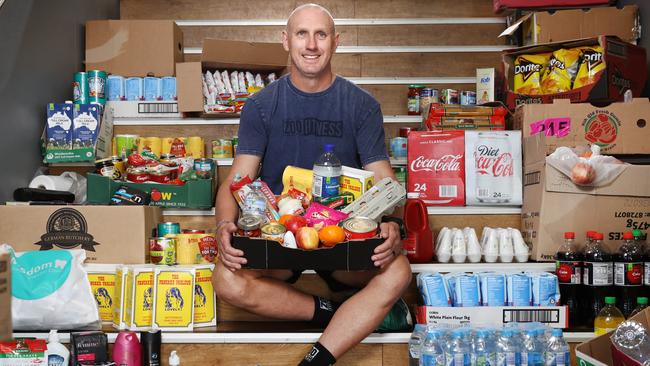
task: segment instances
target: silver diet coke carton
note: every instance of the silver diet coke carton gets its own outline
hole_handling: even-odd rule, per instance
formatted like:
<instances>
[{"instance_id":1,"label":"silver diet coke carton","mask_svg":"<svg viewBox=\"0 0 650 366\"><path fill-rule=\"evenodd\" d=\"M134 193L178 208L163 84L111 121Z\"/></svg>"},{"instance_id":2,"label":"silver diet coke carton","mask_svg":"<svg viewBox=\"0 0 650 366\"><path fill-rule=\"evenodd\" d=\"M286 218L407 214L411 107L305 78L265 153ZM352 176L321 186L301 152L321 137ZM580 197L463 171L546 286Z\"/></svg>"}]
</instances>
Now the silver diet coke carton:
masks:
<instances>
[{"instance_id":1,"label":"silver diet coke carton","mask_svg":"<svg viewBox=\"0 0 650 366\"><path fill-rule=\"evenodd\" d=\"M522 168L521 131L465 131L466 200L466 205L522 205Z\"/></svg>"}]
</instances>

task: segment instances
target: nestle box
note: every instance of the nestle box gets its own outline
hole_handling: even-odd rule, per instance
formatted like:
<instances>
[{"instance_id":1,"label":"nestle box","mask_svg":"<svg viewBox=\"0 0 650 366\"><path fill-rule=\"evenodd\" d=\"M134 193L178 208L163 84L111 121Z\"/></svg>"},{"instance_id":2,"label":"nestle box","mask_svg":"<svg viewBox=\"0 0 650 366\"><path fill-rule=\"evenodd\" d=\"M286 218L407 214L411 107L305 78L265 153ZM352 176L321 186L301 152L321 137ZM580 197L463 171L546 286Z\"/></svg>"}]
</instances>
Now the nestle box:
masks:
<instances>
[{"instance_id":1,"label":"nestle box","mask_svg":"<svg viewBox=\"0 0 650 366\"><path fill-rule=\"evenodd\" d=\"M608 365L622 365L626 366L637 365L641 363L632 363L631 360L624 358L620 352L614 350L611 338L613 331L607 333L582 343L576 347L575 352L577 361L579 365L607 366ZM650 332L650 308L647 308L629 319L641 323L645 328L647 332Z\"/></svg>"},{"instance_id":2,"label":"nestle box","mask_svg":"<svg viewBox=\"0 0 650 366\"><path fill-rule=\"evenodd\" d=\"M236 41L230 41L214 39L204 39L201 57L201 62L185 62L177 65L177 92L180 112L204 112L204 99L202 89L202 73L208 70L231 70L267 73L275 72L278 77L285 71L288 65L288 53L280 43L267 43Z\"/></svg>"},{"instance_id":3,"label":"nestle box","mask_svg":"<svg viewBox=\"0 0 650 366\"><path fill-rule=\"evenodd\" d=\"M603 34L616 36L624 41L635 44L641 35L641 25L637 5L629 5L622 8L610 7L599 7L588 9L560 10L554 12L542 11L529 13L519 19L511 26L506 29L500 36L512 36L520 33L524 45L531 45L593 37Z\"/></svg>"},{"instance_id":4,"label":"nestle box","mask_svg":"<svg viewBox=\"0 0 650 366\"><path fill-rule=\"evenodd\" d=\"M263 239L234 236L232 243L233 247L242 250L247 261L245 268L257 269L334 270L356 271L377 269L371 259L374 254L374 249L385 241L381 238L347 241L330 248L321 248L313 250L294 249L285 247L275 241Z\"/></svg>"},{"instance_id":5,"label":"nestle box","mask_svg":"<svg viewBox=\"0 0 650 366\"><path fill-rule=\"evenodd\" d=\"M11 272L10 267L11 265L9 253L0 252L0 341L8 341L12 339L12 327L11 304L12 299L11 292Z\"/></svg>"},{"instance_id":6,"label":"nestle box","mask_svg":"<svg viewBox=\"0 0 650 366\"><path fill-rule=\"evenodd\" d=\"M565 306L491 306L467 307L442 307L418 306L416 312L417 322L421 324L434 325L438 326L443 325L460 326L469 324L473 326L483 325L498 326L514 322L540 322L550 327L557 328L568 328L568 322L567 311Z\"/></svg>"},{"instance_id":7,"label":"nestle box","mask_svg":"<svg viewBox=\"0 0 650 366\"><path fill-rule=\"evenodd\" d=\"M545 135L546 155L551 154L559 146L575 147L580 145L595 144L599 145L603 154L650 154L650 125L646 125L650 111L650 103L647 98L635 98L629 103L613 103L605 107L597 107L588 103L580 103L572 104L567 100L554 100L552 104L528 104L518 107L515 113L514 128L522 130L523 138L541 134ZM530 160L525 152L524 157L525 164Z\"/></svg>"},{"instance_id":8,"label":"nestle box","mask_svg":"<svg viewBox=\"0 0 650 366\"><path fill-rule=\"evenodd\" d=\"M103 70L109 73L127 77L132 76L171 76L175 75L175 63L183 61L183 40L182 31L173 20L95 20L86 22L86 44L85 57L86 71L93 70Z\"/></svg>"},{"instance_id":9,"label":"nestle box","mask_svg":"<svg viewBox=\"0 0 650 366\"><path fill-rule=\"evenodd\" d=\"M524 139L524 148L531 160L524 166L524 201L522 209L522 233L526 242L532 248L531 259L539 261L552 261L560 244L564 242L563 233L567 231L575 231L580 244L587 230L596 230L604 233L604 244L611 252L616 251L622 242L623 232L639 229L644 231L650 229L650 166L636 165L629 165L614 182L606 186L598 188L576 186L569 178L545 162L545 147L543 136ZM536 149L537 162L533 157Z\"/></svg>"},{"instance_id":10,"label":"nestle box","mask_svg":"<svg viewBox=\"0 0 650 366\"><path fill-rule=\"evenodd\" d=\"M148 239L151 235L153 227L162 220L160 208L145 206L0 206L0 242L9 244L17 251L64 249L73 249L78 248L86 250L87 263L108 263L141 264L148 263Z\"/></svg>"},{"instance_id":11,"label":"nestle box","mask_svg":"<svg viewBox=\"0 0 650 366\"><path fill-rule=\"evenodd\" d=\"M512 109L521 104L533 104L550 103L555 99L568 99L574 102L609 102L622 101L627 90L631 91L633 97L639 97L645 85L647 71L646 66L646 53L645 49L623 41L613 36L599 36L599 37L551 43L522 47L504 52L502 57L505 80L505 101L507 106ZM595 74L593 83L564 92L549 94L519 94L514 91L515 61L518 56L549 53L562 48L567 49L600 45L603 49L602 58L596 62L603 62L606 67ZM523 67L535 65L531 62Z\"/></svg>"}]
</instances>

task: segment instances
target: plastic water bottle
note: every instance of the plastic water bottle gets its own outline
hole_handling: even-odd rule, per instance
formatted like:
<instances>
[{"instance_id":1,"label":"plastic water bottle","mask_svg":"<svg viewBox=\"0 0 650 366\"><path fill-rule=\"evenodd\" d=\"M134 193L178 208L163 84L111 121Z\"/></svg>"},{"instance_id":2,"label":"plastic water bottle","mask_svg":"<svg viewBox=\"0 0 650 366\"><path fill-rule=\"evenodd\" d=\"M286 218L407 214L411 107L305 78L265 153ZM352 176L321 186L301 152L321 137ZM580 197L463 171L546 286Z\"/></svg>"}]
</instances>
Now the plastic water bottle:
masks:
<instances>
[{"instance_id":1,"label":"plastic water bottle","mask_svg":"<svg viewBox=\"0 0 650 366\"><path fill-rule=\"evenodd\" d=\"M475 366L491 366L496 365L496 344L490 335L488 330L480 329L476 331L474 339L472 343L471 364Z\"/></svg>"},{"instance_id":2,"label":"plastic water bottle","mask_svg":"<svg viewBox=\"0 0 650 366\"><path fill-rule=\"evenodd\" d=\"M617 349L632 359L643 365L647 365L650 364L650 335L646 329L640 322L629 320L620 324L612 337L612 342Z\"/></svg>"},{"instance_id":3,"label":"plastic water bottle","mask_svg":"<svg viewBox=\"0 0 650 366\"><path fill-rule=\"evenodd\" d=\"M543 333L543 329L528 329L524 332L521 353L521 366L544 366L544 356L545 346L538 337L538 333Z\"/></svg>"},{"instance_id":4,"label":"plastic water bottle","mask_svg":"<svg viewBox=\"0 0 650 366\"><path fill-rule=\"evenodd\" d=\"M261 190L261 182L255 181L250 184L250 191L246 194L242 211L242 216L248 216L248 215L261 217L264 221L266 217L265 215L266 205L266 199L264 195Z\"/></svg>"},{"instance_id":5,"label":"plastic water bottle","mask_svg":"<svg viewBox=\"0 0 650 366\"><path fill-rule=\"evenodd\" d=\"M496 365L501 366L519 366L521 362L521 353L518 344L514 338L514 330L509 328L504 328L497 340L497 356Z\"/></svg>"},{"instance_id":6,"label":"plastic water bottle","mask_svg":"<svg viewBox=\"0 0 650 366\"><path fill-rule=\"evenodd\" d=\"M423 344L427 334L426 331L426 325L422 324L416 324L410 338L408 343L409 351L409 366L416 366L420 365L420 360L422 349L422 344Z\"/></svg>"},{"instance_id":7,"label":"plastic water bottle","mask_svg":"<svg viewBox=\"0 0 650 366\"><path fill-rule=\"evenodd\" d=\"M551 330L551 336L548 341L544 355L545 361L545 366L570 366L570 354L569 347L567 343L564 339L562 329L557 329L555 328Z\"/></svg>"},{"instance_id":8,"label":"plastic water bottle","mask_svg":"<svg viewBox=\"0 0 650 366\"><path fill-rule=\"evenodd\" d=\"M467 341L466 332L462 329L454 329L451 333L451 337L447 343L445 350L445 361L447 366L471 366L470 351L470 347Z\"/></svg>"},{"instance_id":9,"label":"plastic water bottle","mask_svg":"<svg viewBox=\"0 0 650 366\"><path fill-rule=\"evenodd\" d=\"M340 178L342 171L342 166L340 161L334 153L334 144L326 144L324 147L324 153L320 155L314 164L313 169L313 175L312 194L315 202L325 198L339 195L340 182Z\"/></svg>"},{"instance_id":10,"label":"plastic water bottle","mask_svg":"<svg viewBox=\"0 0 650 366\"><path fill-rule=\"evenodd\" d=\"M422 349L419 366L446 366L445 355L443 348L443 344L445 344L444 334L441 329L429 329L423 344L422 345Z\"/></svg>"}]
</instances>

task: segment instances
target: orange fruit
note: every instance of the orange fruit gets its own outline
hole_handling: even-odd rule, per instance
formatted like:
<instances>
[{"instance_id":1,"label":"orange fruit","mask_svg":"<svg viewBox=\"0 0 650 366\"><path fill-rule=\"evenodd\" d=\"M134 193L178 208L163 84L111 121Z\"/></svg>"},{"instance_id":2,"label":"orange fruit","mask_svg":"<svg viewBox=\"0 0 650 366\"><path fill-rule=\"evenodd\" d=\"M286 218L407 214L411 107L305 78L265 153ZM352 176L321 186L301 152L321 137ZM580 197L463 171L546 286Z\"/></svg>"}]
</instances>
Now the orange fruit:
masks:
<instances>
[{"instance_id":1,"label":"orange fruit","mask_svg":"<svg viewBox=\"0 0 650 366\"><path fill-rule=\"evenodd\" d=\"M281 216L279 220L278 221L281 225L286 226L285 224L287 220L293 217L295 215L287 214L282 216Z\"/></svg>"},{"instance_id":2,"label":"orange fruit","mask_svg":"<svg viewBox=\"0 0 650 366\"><path fill-rule=\"evenodd\" d=\"M331 247L335 245L344 241L345 239L345 234L344 230L340 227L336 225L329 225L322 228L319 232L319 238L323 245L327 247Z\"/></svg>"}]
</instances>

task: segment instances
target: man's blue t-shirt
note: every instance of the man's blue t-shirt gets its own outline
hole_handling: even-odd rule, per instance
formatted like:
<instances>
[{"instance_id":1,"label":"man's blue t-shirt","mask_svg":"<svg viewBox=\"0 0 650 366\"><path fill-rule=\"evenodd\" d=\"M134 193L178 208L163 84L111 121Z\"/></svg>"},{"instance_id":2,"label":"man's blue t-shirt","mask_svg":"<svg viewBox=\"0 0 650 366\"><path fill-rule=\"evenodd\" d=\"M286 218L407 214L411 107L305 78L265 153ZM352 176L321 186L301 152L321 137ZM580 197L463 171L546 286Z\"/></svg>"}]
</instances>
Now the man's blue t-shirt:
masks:
<instances>
[{"instance_id":1,"label":"man's blue t-shirt","mask_svg":"<svg viewBox=\"0 0 650 366\"><path fill-rule=\"evenodd\" d=\"M285 75L248 99L241 114L237 155L244 154L262 157L261 177L277 195L282 191L282 174L287 165L311 169L315 161L322 153L325 144L334 144L336 155L344 166L359 168L376 161L389 160L384 139L383 118L379 103L370 94L338 75L330 87L322 92L306 93L299 90L291 82L289 76Z\"/></svg>"}]
</instances>

